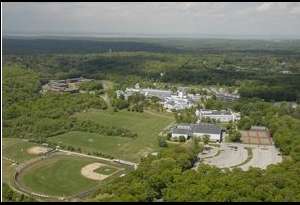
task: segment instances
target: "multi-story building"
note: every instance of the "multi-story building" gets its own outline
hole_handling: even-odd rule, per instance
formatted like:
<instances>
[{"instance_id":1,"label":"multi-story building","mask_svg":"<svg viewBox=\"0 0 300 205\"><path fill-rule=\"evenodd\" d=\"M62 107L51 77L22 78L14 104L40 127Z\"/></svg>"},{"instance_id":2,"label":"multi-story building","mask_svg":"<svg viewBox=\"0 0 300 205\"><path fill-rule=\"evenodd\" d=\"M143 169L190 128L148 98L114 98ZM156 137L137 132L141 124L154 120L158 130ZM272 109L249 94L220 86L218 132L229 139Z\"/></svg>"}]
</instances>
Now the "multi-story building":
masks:
<instances>
[{"instance_id":1,"label":"multi-story building","mask_svg":"<svg viewBox=\"0 0 300 205\"><path fill-rule=\"evenodd\" d=\"M196 110L196 115L199 119L200 121L203 119L208 118L213 119L220 122L225 122L236 121L240 120L240 113L235 113L229 110L220 110L222 111L215 110L199 109L201 110Z\"/></svg>"}]
</instances>

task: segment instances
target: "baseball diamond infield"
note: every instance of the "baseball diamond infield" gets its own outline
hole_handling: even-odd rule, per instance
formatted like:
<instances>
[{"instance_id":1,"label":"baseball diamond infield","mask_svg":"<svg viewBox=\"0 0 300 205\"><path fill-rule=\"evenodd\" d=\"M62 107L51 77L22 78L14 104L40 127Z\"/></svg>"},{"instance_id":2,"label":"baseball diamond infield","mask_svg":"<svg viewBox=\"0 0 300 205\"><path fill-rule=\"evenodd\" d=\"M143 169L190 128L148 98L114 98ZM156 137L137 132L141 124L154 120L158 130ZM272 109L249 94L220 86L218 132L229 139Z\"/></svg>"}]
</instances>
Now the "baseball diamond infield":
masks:
<instances>
[{"instance_id":1,"label":"baseball diamond infield","mask_svg":"<svg viewBox=\"0 0 300 205\"><path fill-rule=\"evenodd\" d=\"M110 174L107 175L105 174L98 173L97 170L102 167L107 167L108 170L111 166L108 167L107 165L97 162L94 163L90 164L89 164L81 168L81 174L87 178L94 180L98 180L99 181L103 180L108 177L119 171L119 169L112 167L115 171Z\"/></svg>"},{"instance_id":2,"label":"baseball diamond infield","mask_svg":"<svg viewBox=\"0 0 300 205\"><path fill-rule=\"evenodd\" d=\"M51 150L50 148L39 146L34 146L32 147L27 149L27 153L31 154L32 155L37 155L44 154Z\"/></svg>"}]
</instances>

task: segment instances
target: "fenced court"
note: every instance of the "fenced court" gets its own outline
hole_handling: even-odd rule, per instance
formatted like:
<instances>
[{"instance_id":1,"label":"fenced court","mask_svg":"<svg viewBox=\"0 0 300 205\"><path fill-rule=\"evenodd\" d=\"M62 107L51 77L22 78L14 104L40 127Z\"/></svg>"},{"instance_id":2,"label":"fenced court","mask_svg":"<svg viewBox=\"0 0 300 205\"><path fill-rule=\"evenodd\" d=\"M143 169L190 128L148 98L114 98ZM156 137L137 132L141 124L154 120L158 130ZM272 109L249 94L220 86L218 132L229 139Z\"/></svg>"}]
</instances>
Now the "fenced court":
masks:
<instances>
[{"instance_id":1,"label":"fenced court","mask_svg":"<svg viewBox=\"0 0 300 205\"><path fill-rule=\"evenodd\" d=\"M265 145L272 145L273 143L270 132L267 130L246 130L244 131L240 131L241 133L241 141L246 144L250 144Z\"/></svg>"}]
</instances>

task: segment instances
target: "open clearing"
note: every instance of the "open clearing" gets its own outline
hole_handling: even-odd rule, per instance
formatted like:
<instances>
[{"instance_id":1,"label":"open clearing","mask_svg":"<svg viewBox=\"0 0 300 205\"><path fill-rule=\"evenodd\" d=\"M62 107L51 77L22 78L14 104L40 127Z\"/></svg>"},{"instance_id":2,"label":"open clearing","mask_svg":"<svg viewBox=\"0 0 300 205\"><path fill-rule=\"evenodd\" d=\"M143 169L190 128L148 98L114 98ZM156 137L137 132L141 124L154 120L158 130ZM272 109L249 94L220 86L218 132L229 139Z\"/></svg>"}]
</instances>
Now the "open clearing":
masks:
<instances>
[{"instance_id":1,"label":"open clearing","mask_svg":"<svg viewBox=\"0 0 300 205\"><path fill-rule=\"evenodd\" d=\"M158 136L162 129L175 120L171 115L166 115L163 113L156 113L146 112L142 113L123 111L116 112L99 110L91 110L86 112L82 112L75 115L79 120L91 120L102 125L120 127L128 129L138 134L138 137L134 139L114 136L107 136L99 134L83 132L71 132L61 135L49 138L49 141L70 145L74 147L79 147L86 152L93 152L95 151L105 153L117 158L135 162L139 162L140 158L150 153L159 151L161 149L158 144Z\"/></svg>"},{"instance_id":2,"label":"open clearing","mask_svg":"<svg viewBox=\"0 0 300 205\"><path fill-rule=\"evenodd\" d=\"M75 195L86 191L96 187L106 182L107 179L118 177L128 171L127 167L121 165L108 162L85 157L76 156L70 155L61 154L59 155L55 155L51 157L37 162L30 165L23 170L20 174L18 178L20 183L22 187L31 192L58 197ZM88 178L82 175L82 169L88 165L94 164L95 162L97 165L102 164L108 167L112 166L118 168L118 170L104 178L101 178L102 181L94 180ZM87 169L90 171L92 169Z\"/></svg>"}]
</instances>

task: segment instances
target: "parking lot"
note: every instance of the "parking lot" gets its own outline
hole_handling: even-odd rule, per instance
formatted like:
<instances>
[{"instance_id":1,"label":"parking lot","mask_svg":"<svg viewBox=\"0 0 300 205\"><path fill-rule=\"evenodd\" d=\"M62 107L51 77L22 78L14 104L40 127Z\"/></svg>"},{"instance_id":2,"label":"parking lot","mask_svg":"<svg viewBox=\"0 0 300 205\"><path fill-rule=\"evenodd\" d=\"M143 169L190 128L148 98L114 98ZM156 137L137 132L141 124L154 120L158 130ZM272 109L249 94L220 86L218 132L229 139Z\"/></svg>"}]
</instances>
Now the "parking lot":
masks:
<instances>
[{"instance_id":1,"label":"parking lot","mask_svg":"<svg viewBox=\"0 0 300 205\"><path fill-rule=\"evenodd\" d=\"M210 158L204 159L204 161L203 162L208 164L216 166L220 168L228 168L239 164L246 160L248 155L247 154L247 150L246 150L242 147L239 145L235 145L224 143L222 143L220 147L221 148L215 148L220 150L219 156L218 154L217 156Z\"/></svg>"},{"instance_id":2,"label":"parking lot","mask_svg":"<svg viewBox=\"0 0 300 205\"><path fill-rule=\"evenodd\" d=\"M215 166L221 168L229 168L238 167L245 171L252 167L256 167L264 169L271 164L276 164L282 162L282 157L279 152L277 148L273 145L253 145L237 143L221 143L219 147L211 147L211 149L206 151L205 154L201 153L198 156L201 162L196 165L198 166L203 163ZM246 149L251 149L252 154Z\"/></svg>"},{"instance_id":3,"label":"parking lot","mask_svg":"<svg viewBox=\"0 0 300 205\"><path fill-rule=\"evenodd\" d=\"M281 162L282 160L282 156L281 156L279 151L274 147L276 146L255 146L251 145L252 149L253 156L251 160L247 163L241 166L242 169L244 170L248 170L251 166L254 167L258 167L264 169L269 165L272 164L276 164Z\"/></svg>"}]
</instances>

